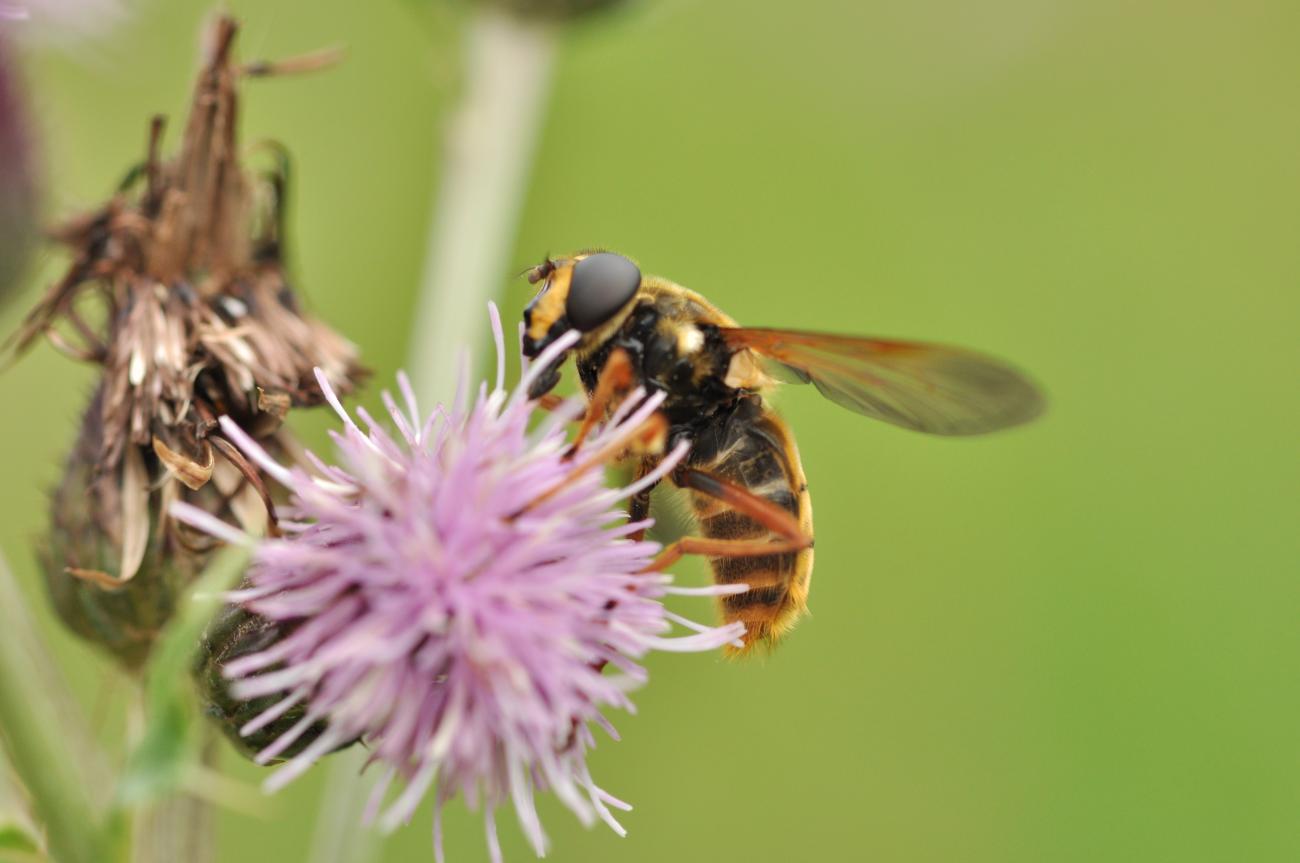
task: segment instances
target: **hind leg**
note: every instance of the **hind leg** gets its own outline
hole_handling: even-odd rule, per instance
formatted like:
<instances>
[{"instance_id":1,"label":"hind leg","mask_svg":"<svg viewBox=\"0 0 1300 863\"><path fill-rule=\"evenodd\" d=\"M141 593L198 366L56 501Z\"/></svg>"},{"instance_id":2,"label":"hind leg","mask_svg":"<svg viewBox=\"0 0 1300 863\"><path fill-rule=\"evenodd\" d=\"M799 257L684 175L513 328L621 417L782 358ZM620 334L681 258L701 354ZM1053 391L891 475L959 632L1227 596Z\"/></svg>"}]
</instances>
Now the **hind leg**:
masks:
<instances>
[{"instance_id":1,"label":"hind leg","mask_svg":"<svg viewBox=\"0 0 1300 863\"><path fill-rule=\"evenodd\" d=\"M689 553L718 557L742 557L763 556L806 549L813 545L813 538L803 531L798 520L792 513L728 480L690 467L679 467L671 476L678 486L707 495L764 526L776 536L772 539L721 539L702 537L685 537L670 544L652 562L646 571L660 571Z\"/></svg>"}]
</instances>

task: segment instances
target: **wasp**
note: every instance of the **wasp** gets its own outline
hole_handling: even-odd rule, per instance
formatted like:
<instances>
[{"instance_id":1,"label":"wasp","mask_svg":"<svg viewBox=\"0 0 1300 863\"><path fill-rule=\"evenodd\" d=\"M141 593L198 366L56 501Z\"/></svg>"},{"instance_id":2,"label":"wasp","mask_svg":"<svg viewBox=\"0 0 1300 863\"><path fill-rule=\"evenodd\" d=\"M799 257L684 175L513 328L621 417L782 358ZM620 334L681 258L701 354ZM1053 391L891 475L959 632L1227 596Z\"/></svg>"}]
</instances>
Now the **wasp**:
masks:
<instances>
[{"instance_id":1,"label":"wasp","mask_svg":"<svg viewBox=\"0 0 1300 863\"><path fill-rule=\"evenodd\" d=\"M760 643L773 643L790 629L806 609L813 559L812 507L794 436L764 398L777 382L811 383L827 398L855 412L911 430L949 436L978 435L1028 422L1042 411L1042 392L1017 370L1000 361L972 351L934 344L742 326L699 294L663 278L645 275L631 259L608 251L586 251L544 262L528 271L529 282L542 285L524 311L523 353L533 359L568 331L577 330L578 340L545 368L530 389L529 397L548 400L570 352L587 397L587 413L577 433L579 440L636 386L663 393L661 446L636 455L636 474L646 476L675 444L688 439L688 452L667 478L687 492L702 535L682 538L665 547L652 568L660 569L687 553L708 556L716 583L749 587L720 599L723 618L746 623L743 653ZM630 500L629 517L636 522L649 515L649 489Z\"/></svg>"}]
</instances>

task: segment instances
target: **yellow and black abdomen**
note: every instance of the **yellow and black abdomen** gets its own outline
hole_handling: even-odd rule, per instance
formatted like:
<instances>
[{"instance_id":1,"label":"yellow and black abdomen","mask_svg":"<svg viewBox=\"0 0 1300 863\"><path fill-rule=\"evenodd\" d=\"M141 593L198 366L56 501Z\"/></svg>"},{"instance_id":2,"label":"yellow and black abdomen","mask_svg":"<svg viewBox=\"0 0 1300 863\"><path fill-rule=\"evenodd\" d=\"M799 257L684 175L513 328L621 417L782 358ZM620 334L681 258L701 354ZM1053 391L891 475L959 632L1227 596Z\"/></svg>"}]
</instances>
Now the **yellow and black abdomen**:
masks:
<instances>
[{"instance_id":1,"label":"yellow and black abdomen","mask_svg":"<svg viewBox=\"0 0 1300 863\"><path fill-rule=\"evenodd\" d=\"M784 422L755 396L749 396L713 423L699 429L687 462L694 468L727 480L795 515L805 535L812 536L811 505L795 442ZM741 621L746 625L746 651L759 641L771 641L789 630L806 608L813 557L812 547L800 551L741 557L713 557L709 558L717 584L749 584L748 592L722 597L719 604L726 622ZM710 496L694 491L689 496L703 536L729 540L761 540L773 536L766 526Z\"/></svg>"}]
</instances>

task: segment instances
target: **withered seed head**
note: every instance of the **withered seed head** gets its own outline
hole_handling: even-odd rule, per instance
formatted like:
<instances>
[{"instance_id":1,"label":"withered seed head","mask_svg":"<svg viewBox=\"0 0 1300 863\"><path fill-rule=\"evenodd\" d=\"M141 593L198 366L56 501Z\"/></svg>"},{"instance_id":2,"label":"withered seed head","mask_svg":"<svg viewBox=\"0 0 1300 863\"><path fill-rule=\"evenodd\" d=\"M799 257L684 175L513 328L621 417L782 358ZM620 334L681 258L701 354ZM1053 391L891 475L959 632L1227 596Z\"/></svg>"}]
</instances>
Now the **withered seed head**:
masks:
<instances>
[{"instance_id":1,"label":"withered seed head","mask_svg":"<svg viewBox=\"0 0 1300 863\"><path fill-rule=\"evenodd\" d=\"M210 34L209 57L198 79L180 154L169 162L159 160L162 119L153 120L145 163L130 172L121 191L100 208L56 228L52 235L72 251L73 264L30 314L14 340L20 353L43 334L71 355L103 365L105 373L101 465L117 464L127 442L151 448L156 437L170 450L208 458L203 437L213 418L223 413L250 420L260 414L259 399L309 406L322 400L312 369L322 367L335 385L350 390L359 374L355 347L330 328L302 313L282 267L281 209L285 179L281 172L255 177L239 163L236 137L237 71L230 58L236 23L223 17ZM87 294L101 299L107 314L102 334L84 320L77 302ZM68 335L54 326L62 320L72 328Z\"/></svg>"},{"instance_id":2,"label":"withered seed head","mask_svg":"<svg viewBox=\"0 0 1300 863\"><path fill-rule=\"evenodd\" d=\"M243 72L231 58L237 23L222 16L211 27L178 156L162 159L163 119L152 120L146 156L107 203L56 228L51 236L70 250L72 261L65 275L50 287L10 342L19 354L44 335L64 353L102 366L103 377L83 422L86 427L56 498L51 588L65 617L79 632L90 611L141 629L126 639L87 633L133 665L169 611L174 578L182 588L207 558L207 548L192 546L166 515L166 504L179 498L255 527L266 520L270 502L256 470L222 437L215 420L226 414L253 436L276 445L285 441L280 425L289 407L315 405L324 400L312 369L322 368L335 390L350 392L363 375L352 343L302 311L283 267L284 162L257 174L241 164L237 140L237 84ZM132 620L123 607L156 607L160 617ZM60 595L74 596L81 611L73 615ZM100 304L103 317L84 315L86 304ZM123 591L143 593L143 603L124 601ZM177 568L165 578L153 569Z\"/></svg>"}]
</instances>

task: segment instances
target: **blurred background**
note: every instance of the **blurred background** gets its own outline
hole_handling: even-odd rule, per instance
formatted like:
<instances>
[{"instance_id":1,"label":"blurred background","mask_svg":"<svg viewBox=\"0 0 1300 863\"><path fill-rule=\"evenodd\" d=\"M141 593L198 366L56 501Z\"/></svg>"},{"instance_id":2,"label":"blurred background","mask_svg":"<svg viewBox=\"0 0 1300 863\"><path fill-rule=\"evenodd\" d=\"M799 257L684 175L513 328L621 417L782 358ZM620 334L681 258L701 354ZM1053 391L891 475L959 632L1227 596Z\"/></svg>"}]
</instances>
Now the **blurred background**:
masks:
<instances>
[{"instance_id":1,"label":"blurred background","mask_svg":"<svg viewBox=\"0 0 1300 863\"><path fill-rule=\"evenodd\" d=\"M553 800L541 808L557 861L1280 861L1300 859L1300 644L1297 521L1300 330L1300 6L1285 0L1221 3L1009 0L891 4L837 0L646 0L566 30L518 238L498 269L504 316L515 321L531 290L513 275L551 252L601 244L710 297L742 322L951 341L1005 356L1035 374L1051 395L1050 413L1034 426L982 440L929 439L856 418L805 390L784 390L778 401L797 433L816 508L818 543L811 616L772 656L738 664L701 656L655 656L637 715L613 717L624 738L594 752L593 774L634 806L627 839L582 827ZM373 407L404 358L423 263L441 129L456 93L461 11L416 1L233 0L244 58L285 56L343 42L347 62L317 76L251 82L244 90L244 141L276 137L296 156L292 265L312 309L356 340L376 377L361 402ZM69 46L25 45L22 66L42 135L46 217L63 217L102 200L143 150L147 117L160 110L178 119L187 103L205 2L152 0L96 39ZM32 550L94 373L43 346L0 376L0 539L85 707L110 745L122 736L118 671L58 626L46 607ZM220 860L305 860L327 769L323 765L266 803L264 817L221 814ZM455 802L446 813L449 861L486 860L480 819ZM431 860L428 812L384 843L384 861ZM50 255L23 295L0 311L0 331L11 332L59 260ZM510 814L498 816L508 861L533 859ZM263 774L225 749L222 764L250 785ZM318 445L328 421L297 412L297 428ZM681 577L702 583L704 568L690 562Z\"/></svg>"}]
</instances>

